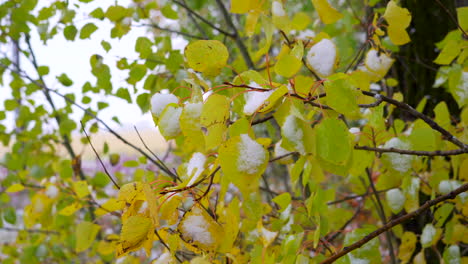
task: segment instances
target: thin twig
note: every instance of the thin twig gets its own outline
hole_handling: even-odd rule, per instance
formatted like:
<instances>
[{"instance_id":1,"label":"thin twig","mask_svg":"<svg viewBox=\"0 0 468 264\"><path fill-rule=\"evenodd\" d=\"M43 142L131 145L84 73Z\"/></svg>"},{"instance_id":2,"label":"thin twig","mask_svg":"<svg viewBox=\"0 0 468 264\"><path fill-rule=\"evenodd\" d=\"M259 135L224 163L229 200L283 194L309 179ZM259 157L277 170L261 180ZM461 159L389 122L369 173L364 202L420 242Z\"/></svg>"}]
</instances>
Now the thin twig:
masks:
<instances>
[{"instance_id":1,"label":"thin twig","mask_svg":"<svg viewBox=\"0 0 468 264\"><path fill-rule=\"evenodd\" d=\"M439 0L435 0L444 10L449 16L450 18L461 31L463 34L465 39L467 39L468 37L468 35L460 25L457 20L448 9L448 8L443 5Z\"/></svg>"},{"instance_id":2,"label":"thin twig","mask_svg":"<svg viewBox=\"0 0 468 264\"><path fill-rule=\"evenodd\" d=\"M151 150L143 139L136 126L134 126L134 128L139 138L146 150L148 150L160 163L166 170L170 171L170 170L162 160Z\"/></svg>"},{"instance_id":3,"label":"thin twig","mask_svg":"<svg viewBox=\"0 0 468 264\"><path fill-rule=\"evenodd\" d=\"M353 148L357 150L375 151L373 152L384 153L395 153L407 155L426 156L446 156L459 155L463 154L468 153L468 150L458 149L454 150L440 151L442 150L432 151L424 151L408 150L393 148L384 148L365 146L361 146L357 145Z\"/></svg>"},{"instance_id":4,"label":"thin twig","mask_svg":"<svg viewBox=\"0 0 468 264\"><path fill-rule=\"evenodd\" d=\"M100 157L93 145L90 138L85 129L84 124L80 121L81 126L84 133L90 145L98 160L103 168L105 173L112 182L117 189L120 189L120 187L110 174L107 169Z\"/></svg>"},{"instance_id":5,"label":"thin twig","mask_svg":"<svg viewBox=\"0 0 468 264\"><path fill-rule=\"evenodd\" d=\"M383 95L378 94L373 92L365 91L361 91L361 93L367 96L371 96L375 98L380 98L384 101L391 104L396 106L399 108L408 112L415 117L422 119L426 123L432 128L437 131L441 133L446 139L456 145L462 149L468 149L468 145L465 144L459 140L448 131L443 128L428 116L423 114L419 112L409 105L405 103L396 100Z\"/></svg>"},{"instance_id":6,"label":"thin twig","mask_svg":"<svg viewBox=\"0 0 468 264\"><path fill-rule=\"evenodd\" d=\"M182 7L188 12L192 14L206 24L217 31L229 37L234 38L235 38L234 34L228 32L218 27L209 21L199 14L192 10L189 6L184 3L180 2L176 0L173 0L171 1Z\"/></svg>"},{"instance_id":7,"label":"thin twig","mask_svg":"<svg viewBox=\"0 0 468 264\"><path fill-rule=\"evenodd\" d=\"M287 157L293 155L298 154L298 152L291 152L284 154L273 158L269 160L270 163L276 161Z\"/></svg>"},{"instance_id":8,"label":"thin twig","mask_svg":"<svg viewBox=\"0 0 468 264\"><path fill-rule=\"evenodd\" d=\"M154 231L155 235L156 235L163 246L170 252L171 252L171 250L169 246L167 245L158 232L156 228ZM182 263L182 260L176 255L178 254L174 254L174 257L180 262L178 263Z\"/></svg>"},{"instance_id":9,"label":"thin twig","mask_svg":"<svg viewBox=\"0 0 468 264\"><path fill-rule=\"evenodd\" d=\"M171 29L161 27L154 23L150 23L152 24L144 24L134 25L137 27L151 27L159 30L168 32L176 34L190 38L199 39L206 39L206 38L201 36L193 35L189 33L184 32Z\"/></svg>"},{"instance_id":10,"label":"thin twig","mask_svg":"<svg viewBox=\"0 0 468 264\"><path fill-rule=\"evenodd\" d=\"M378 215L379 215L383 224L387 224L387 219L385 213L383 205L380 198L379 194L376 189L372 178L372 173L370 169L366 167L366 172L369 182L369 184L373 192L374 196L376 200L377 208ZM397 263L394 251L394 248L391 235L391 230L387 230L385 233L389 248L391 260L393 264Z\"/></svg>"},{"instance_id":11,"label":"thin twig","mask_svg":"<svg viewBox=\"0 0 468 264\"><path fill-rule=\"evenodd\" d=\"M401 224L419 215L431 207L446 200L453 199L461 193L468 191L468 183L463 185L451 192L445 195L440 196L432 200L427 201L420 207L416 210L412 212L397 218L390 221L386 224L374 231L370 233L361 239L350 245L343 248L341 251L334 254L322 262L320 264L327 264L332 263L338 259L352 251L361 247L369 241L397 225Z\"/></svg>"}]
</instances>

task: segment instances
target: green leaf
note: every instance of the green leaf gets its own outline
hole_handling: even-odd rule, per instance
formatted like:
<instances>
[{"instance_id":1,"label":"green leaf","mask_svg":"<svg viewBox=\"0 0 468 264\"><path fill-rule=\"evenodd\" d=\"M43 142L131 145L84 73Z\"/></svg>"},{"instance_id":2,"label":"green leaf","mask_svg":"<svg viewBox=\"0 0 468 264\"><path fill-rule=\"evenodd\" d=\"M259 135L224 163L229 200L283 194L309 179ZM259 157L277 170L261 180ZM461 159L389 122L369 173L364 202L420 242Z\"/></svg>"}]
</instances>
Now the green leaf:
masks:
<instances>
[{"instance_id":1,"label":"green leaf","mask_svg":"<svg viewBox=\"0 0 468 264\"><path fill-rule=\"evenodd\" d=\"M345 169L352 157L352 142L350 139L350 135L347 128L341 120L331 118L327 118L320 123L316 129L316 140L315 138L316 153L319 159L324 162L324 164L330 172L339 172L336 174L341 174L345 172Z\"/></svg>"},{"instance_id":2,"label":"green leaf","mask_svg":"<svg viewBox=\"0 0 468 264\"><path fill-rule=\"evenodd\" d=\"M291 203L292 197L291 199L291 195L287 192L284 193L279 195L272 199L272 201L279 205L281 207L281 211L280 209L279 212L283 212Z\"/></svg>"},{"instance_id":3,"label":"green leaf","mask_svg":"<svg viewBox=\"0 0 468 264\"><path fill-rule=\"evenodd\" d=\"M135 51L139 53L140 58L144 59L148 57L152 52L152 48L153 44L147 37L140 37L136 40L135 47Z\"/></svg>"},{"instance_id":4,"label":"green leaf","mask_svg":"<svg viewBox=\"0 0 468 264\"><path fill-rule=\"evenodd\" d=\"M90 37L98 28L95 24L91 23L88 23L82 27L80 33L80 39L85 39L90 38Z\"/></svg>"},{"instance_id":5,"label":"green leaf","mask_svg":"<svg viewBox=\"0 0 468 264\"><path fill-rule=\"evenodd\" d=\"M443 258L445 262L445 263L450 264L462 263L461 259L460 248L458 245L449 245L451 246L447 246L443 253Z\"/></svg>"},{"instance_id":6,"label":"green leaf","mask_svg":"<svg viewBox=\"0 0 468 264\"><path fill-rule=\"evenodd\" d=\"M116 96L127 101L129 104L132 103L132 100L129 92L128 89L124 88L119 88L116 93Z\"/></svg>"},{"instance_id":7,"label":"green leaf","mask_svg":"<svg viewBox=\"0 0 468 264\"><path fill-rule=\"evenodd\" d=\"M150 108L150 95L147 93L143 93L139 95L136 100L137 103L143 113L147 112Z\"/></svg>"},{"instance_id":8,"label":"green leaf","mask_svg":"<svg viewBox=\"0 0 468 264\"><path fill-rule=\"evenodd\" d=\"M355 89L348 78L341 78L339 79L325 82L325 90L327 94L327 104L331 107L338 112L350 117L359 117L360 112L357 102L356 96Z\"/></svg>"},{"instance_id":9,"label":"green leaf","mask_svg":"<svg viewBox=\"0 0 468 264\"><path fill-rule=\"evenodd\" d=\"M16 218L17 220L15 208L11 207L6 207L4 211L3 212L3 217L5 221L13 225L16 224Z\"/></svg>"},{"instance_id":10,"label":"green leaf","mask_svg":"<svg viewBox=\"0 0 468 264\"><path fill-rule=\"evenodd\" d=\"M90 222L85 221L81 222L77 225L75 234L76 238L76 244L75 248L76 252L82 252L89 248L91 245L95 240L96 236L100 229L100 226L91 222Z\"/></svg>"},{"instance_id":11,"label":"green leaf","mask_svg":"<svg viewBox=\"0 0 468 264\"><path fill-rule=\"evenodd\" d=\"M129 77L127 80L129 84L133 84L134 85L138 82L143 79L147 72L147 68L145 65L139 64L137 64L132 67L131 68L129 75Z\"/></svg>"},{"instance_id":12,"label":"green leaf","mask_svg":"<svg viewBox=\"0 0 468 264\"><path fill-rule=\"evenodd\" d=\"M111 48L111 44L108 42L104 40L102 40L101 43L101 45L106 52L108 52Z\"/></svg>"},{"instance_id":13,"label":"green leaf","mask_svg":"<svg viewBox=\"0 0 468 264\"><path fill-rule=\"evenodd\" d=\"M197 71L201 72L207 76L215 76L219 74L222 68L226 65L229 55L228 51L225 45L221 42L217 40L198 40L188 45L185 49L185 56L187 60L188 66Z\"/></svg>"},{"instance_id":14,"label":"green leaf","mask_svg":"<svg viewBox=\"0 0 468 264\"><path fill-rule=\"evenodd\" d=\"M40 76L44 76L48 74L49 72L49 67L47 66L39 66L37 69L38 73Z\"/></svg>"},{"instance_id":15,"label":"green leaf","mask_svg":"<svg viewBox=\"0 0 468 264\"><path fill-rule=\"evenodd\" d=\"M65 39L69 40L70 41L74 41L75 38L78 31L76 27L73 25L69 25L65 27L63 32Z\"/></svg>"},{"instance_id":16,"label":"green leaf","mask_svg":"<svg viewBox=\"0 0 468 264\"><path fill-rule=\"evenodd\" d=\"M175 20L178 18L178 13L172 9L171 5L172 4L168 3L161 9L161 13L167 18Z\"/></svg>"},{"instance_id":17,"label":"green leaf","mask_svg":"<svg viewBox=\"0 0 468 264\"><path fill-rule=\"evenodd\" d=\"M113 22L117 22L123 19L127 14L127 9L124 7L118 5L114 5L109 7L106 12L105 15L109 20Z\"/></svg>"},{"instance_id":18,"label":"green leaf","mask_svg":"<svg viewBox=\"0 0 468 264\"><path fill-rule=\"evenodd\" d=\"M289 78L296 74L300 69L302 65L302 63L301 59L294 56L290 54L283 54L279 59L275 65L274 69L276 73L284 77Z\"/></svg>"},{"instance_id":19,"label":"green leaf","mask_svg":"<svg viewBox=\"0 0 468 264\"><path fill-rule=\"evenodd\" d=\"M102 20L103 19L105 15L103 9L101 7L97 7L99 8L94 9L90 14L91 17Z\"/></svg>"},{"instance_id":20,"label":"green leaf","mask_svg":"<svg viewBox=\"0 0 468 264\"><path fill-rule=\"evenodd\" d=\"M73 81L64 73L60 74L62 75L56 77L59 82L63 85L67 87L69 87L73 85Z\"/></svg>"}]
</instances>

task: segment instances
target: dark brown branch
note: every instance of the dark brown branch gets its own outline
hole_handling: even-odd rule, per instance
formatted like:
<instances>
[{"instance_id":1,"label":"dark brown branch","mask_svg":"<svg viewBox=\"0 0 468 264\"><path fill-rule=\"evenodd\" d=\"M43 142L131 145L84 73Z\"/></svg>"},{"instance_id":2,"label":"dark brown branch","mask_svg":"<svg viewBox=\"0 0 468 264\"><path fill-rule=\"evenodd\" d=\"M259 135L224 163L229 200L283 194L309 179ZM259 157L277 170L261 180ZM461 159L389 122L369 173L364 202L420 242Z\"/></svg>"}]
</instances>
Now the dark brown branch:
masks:
<instances>
[{"instance_id":1,"label":"dark brown branch","mask_svg":"<svg viewBox=\"0 0 468 264\"><path fill-rule=\"evenodd\" d=\"M382 148L366 146L361 146L357 145L353 147L355 148L353 149L361 150L372 151L380 153L395 153L407 155L426 156L444 156L459 155L463 154L468 153L468 150L458 149L454 150L440 151L441 150L433 151L426 151L406 150L394 148Z\"/></svg>"},{"instance_id":2,"label":"dark brown branch","mask_svg":"<svg viewBox=\"0 0 468 264\"><path fill-rule=\"evenodd\" d=\"M420 207L416 210L412 212L392 220L378 229L370 233L363 238L350 245L345 247L340 251L326 259L320 264L327 264L332 263L338 259L352 251L361 247L369 241L397 225L401 224L419 215L431 207L446 200L453 199L461 193L468 191L468 184L464 184L464 185L445 195L440 196L432 200L427 201Z\"/></svg>"},{"instance_id":3,"label":"dark brown branch","mask_svg":"<svg viewBox=\"0 0 468 264\"><path fill-rule=\"evenodd\" d=\"M241 38L236 27L233 22L226 8L222 2L221 0L216 0L217 3L220 9L227 24L231 29L234 33L229 37L232 37L235 41L244 59L249 69L255 69L255 65L250 56L246 46L245 46L244 42Z\"/></svg>"},{"instance_id":4,"label":"dark brown branch","mask_svg":"<svg viewBox=\"0 0 468 264\"><path fill-rule=\"evenodd\" d=\"M293 155L298 154L298 152L289 152L291 153L287 153L283 155L275 157L269 160L270 163L276 161L287 157Z\"/></svg>"},{"instance_id":5,"label":"dark brown branch","mask_svg":"<svg viewBox=\"0 0 468 264\"><path fill-rule=\"evenodd\" d=\"M208 35L207 34L204 29L203 29L195 18L193 14L189 12L187 12L188 16L194 25L200 32L203 35L204 39L209 39ZM182 0L183 4L187 5L185 0Z\"/></svg>"},{"instance_id":6,"label":"dark brown branch","mask_svg":"<svg viewBox=\"0 0 468 264\"><path fill-rule=\"evenodd\" d=\"M193 15L212 28L221 33L229 37L234 38L235 38L235 35L224 30L218 27L194 11L188 6L184 3L180 2L176 0L172 0L172 2L173 2L185 9L188 12Z\"/></svg>"},{"instance_id":7,"label":"dark brown branch","mask_svg":"<svg viewBox=\"0 0 468 264\"><path fill-rule=\"evenodd\" d=\"M376 98L380 98L384 101L391 104L396 106L399 108L408 112L415 117L422 119L426 123L432 128L440 133L449 141L461 148L461 149L468 150L468 145L467 145L460 141L448 131L443 128L428 116L421 113L416 110L412 107L407 104L377 93L366 91L361 91L363 95L370 96Z\"/></svg>"},{"instance_id":8,"label":"dark brown branch","mask_svg":"<svg viewBox=\"0 0 468 264\"><path fill-rule=\"evenodd\" d=\"M346 202L346 201L355 199L368 196L368 195L372 195L375 193L371 192L366 192L366 193L358 195L353 195L347 196L341 199L333 201L328 202L327 205L340 204L338 203ZM395 188L387 188L389 189L379 190L376 192L379 193L385 192L389 190L393 189Z\"/></svg>"},{"instance_id":9,"label":"dark brown branch","mask_svg":"<svg viewBox=\"0 0 468 264\"><path fill-rule=\"evenodd\" d=\"M167 245L158 232L156 228L154 231L155 235L156 235L163 246L170 252L171 252L171 250L169 246ZM178 254L174 254L174 257L180 262L178 263L182 263L182 260L176 255Z\"/></svg>"},{"instance_id":10,"label":"dark brown branch","mask_svg":"<svg viewBox=\"0 0 468 264\"><path fill-rule=\"evenodd\" d=\"M464 37L464 39L468 39L468 35L460 25L457 20L453 15L448 9L448 8L443 5L439 0L435 0L444 10L449 16L452 21L458 28L463 33Z\"/></svg>"},{"instance_id":11,"label":"dark brown branch","mask_svg":"<svg viewBox=\"0 0 468 264\"><path fill-rule=\"evenodd\" d=\"M105 173L112 182L117 189L120 189L120 187L110 174L107 169L100 157L93 145L89 136L86 131L84 126L82 122L80 121L81 126L84 133L92 149L98 160L103 168Z\"/></svg>"}]
</instances>

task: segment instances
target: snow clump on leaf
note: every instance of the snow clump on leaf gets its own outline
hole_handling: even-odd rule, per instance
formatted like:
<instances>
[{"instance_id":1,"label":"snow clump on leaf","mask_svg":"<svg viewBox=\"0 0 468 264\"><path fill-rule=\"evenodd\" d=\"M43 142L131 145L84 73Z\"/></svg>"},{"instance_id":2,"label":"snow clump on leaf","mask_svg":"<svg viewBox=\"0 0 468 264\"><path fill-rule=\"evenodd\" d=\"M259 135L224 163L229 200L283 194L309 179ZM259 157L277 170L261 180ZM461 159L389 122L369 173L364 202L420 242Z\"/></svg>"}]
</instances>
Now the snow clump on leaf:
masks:
<instances>
[{"instance_id":1,"label":"snow clump on leaf","mask_svg":"<svg viewBox=\"0 0 468 264\"><path fill-rule=\"evenodd\" d=\"M307 55L307 62L320 77L326 77L332 74L337 55L336 48L335 44L331 40L327 39L323 39L315 44L309 51Z\"/></svg>"},{"instance_id":2,"label":"snow clump on leaf","mask_svg":"<svg viewBox=\"0 0 468 264\"><path fill-rule=\"evenodd\" d=\"M163 111L168 104L173 103L177 104L178 103L178 99L175 95L171 94L167 94L157 93L152 96L151 100L152 112L155 116L159 117L159 116Z\"/></svg>"},{"instance_id":3,"label":"snow clump on leaf","mask_svg":"<svg viewBox=\"0 0 468 264\"><path fill-rule=\"evenodd\" d=\"M238 145L238 147L240 154L237 163L239 171L244 172L250 174L254 174L258 172L259 168L264 164L266 157L266 152L264 148L258 143L254 140L250 138L247 134L240 135L241 139Z\"/></svg>"}]
</instances>

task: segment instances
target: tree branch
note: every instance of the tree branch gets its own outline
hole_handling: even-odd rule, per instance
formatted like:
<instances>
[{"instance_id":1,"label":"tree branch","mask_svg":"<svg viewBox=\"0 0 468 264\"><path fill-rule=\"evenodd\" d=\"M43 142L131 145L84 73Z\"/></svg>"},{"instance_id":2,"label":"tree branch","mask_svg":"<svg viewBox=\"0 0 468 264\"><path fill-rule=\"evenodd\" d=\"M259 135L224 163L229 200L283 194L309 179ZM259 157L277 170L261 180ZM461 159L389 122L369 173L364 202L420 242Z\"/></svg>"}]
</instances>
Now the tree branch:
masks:
<instances>
[{"instance_id":1,"label":"tree branch","mask_svg":"<svg viewBox=\"0 0 468 264\"><path fill-rule=\"evenodd\" d=\"M188 12L193 15L212 28L221 33L229 37L234 38L235 38L235 35L224 30L218 27L194 11L188 6L184 3L180 2L176 0L173 0L171 1L182 7Z\"/></svg>"},{"instance_id":2,"label":"tree branch","mask_svg":"<svg viewBox=\"0 0 468 264\"><path fill-rule=\"evenodd\" d=\"M229 37L232 37L235 41L247 65L249 69L255 69L255 66L242 39L240 37L236 27L233 22L226 8L222 2L221 0L216 0L217 3L220 9L227 24L231 29L234 33Z\"/></svg>"},{"instance_id":3,"label":"tree branch","mask_svg":"<svg viewBox=\"0 0 468 264\"><path fill-rule=\"evenodd\" d=\"M105 173L112 182L116 188L120 190L120 187L110 174L101 159L93 145L89 136L86 131L84 126L82 122L80 121L81 126L84 133L90 145L98 160L103 168L105 172Z\"/></svg>"},{"instance_id":4,"label":"tree branch","mask_svg":"<svg viewBox=\"0 0 468 264\"><path fill-rule=\"evenodd\" d=\"M205 37L193 35L189 33L186 33L184 32L161 27L154 23L150 23L152 24L140 24L135 26L140 27L151 27L159 30L168 32L176 34L190 38L199 39L206 39Z\"/></svg>"},{"instance_id":5,"label":"tree branch","mask_svg":"<svg viewBox=\"0 0 468 264\"><path fill-rule=\"evenodd\" d=\"M363 238L348 246L344 247L341 251L336 253L325 260L320 264L327 264L332 263L338 259L352 251L361 247L369 241L397 225L405 222L419 215L431 207L446 200L453 199L461 193L468 191L468 183L458 188L451 192L445 195L440 196L432 200L427 201L420 207L416 210L412 212L392 220L378 229L370 233Z\"/></svg>"},{"instance_id":6,"label":"tree branch","mask_svg":"<svg viewBox=\"0 0 468 264\"><path fill-rule=\"evenodd\" d=\"M353 148L357 150L375 151L373 152L384 153L395 153L407 155L426 156L444 156L459 155L463 154L468 153L468 150L460 149L443 151L439 150L435 151L426 151L406 150L394 148L382 148L366 146L361 146L357 145Z\"/></svg>"},{"instance_id":7,"label":"tree branch","mask_svg":"<svg viewBox=\"0 0 468 264\"><path fill-rule=\"evenodd\" d=\"M409 105L407 104L377 93L366 91L361 91L363 95L370 96L376 98L380 98L384 101L391 104L396 106L399 108L408 112L415 117L419 118L426 122L430 127L439 132L449 141L461 148L461 149L468 150L468 145L467 145L460 141L448 131L443 128L428 116L423 114L419 112Z\"/></svg>"}]
</instances>

